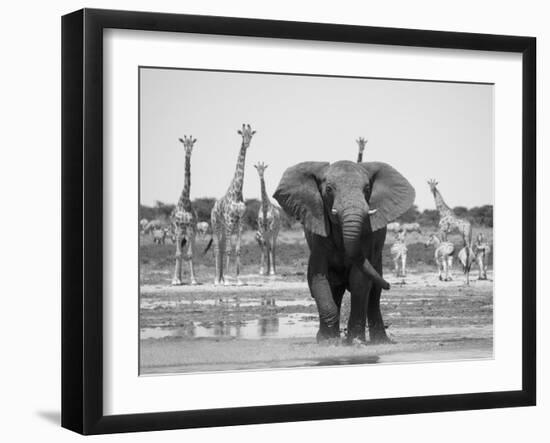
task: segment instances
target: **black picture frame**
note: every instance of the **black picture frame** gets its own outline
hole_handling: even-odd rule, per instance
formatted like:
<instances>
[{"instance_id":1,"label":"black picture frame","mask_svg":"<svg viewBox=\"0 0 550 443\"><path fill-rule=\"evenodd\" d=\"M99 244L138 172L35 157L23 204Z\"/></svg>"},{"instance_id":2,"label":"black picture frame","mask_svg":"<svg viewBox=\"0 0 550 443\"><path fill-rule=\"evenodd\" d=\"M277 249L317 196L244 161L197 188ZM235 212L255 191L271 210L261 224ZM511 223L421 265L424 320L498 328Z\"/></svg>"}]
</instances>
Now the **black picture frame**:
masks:
<instances>
[{"instance_id":1,"label":"black picture frame","mask_svg":"<svg viewBox=\"0 0 550 443\"><path fill-rule=\"evenodd\" d=\"M526 37L402 29L174 14L83 9L62 17L62 426L83 434L95 434L340 418L525 406L536 405L536 94L536 38ZM522 54L523 83L522 112L523 205L522 310L522 390L476 393L298 404L267 405L263 406L106 416L103 412L103 300L102 296L103 274L103 168L103 30L108 28L307 40L508 52Z\"/></svg>"}]
</instances>

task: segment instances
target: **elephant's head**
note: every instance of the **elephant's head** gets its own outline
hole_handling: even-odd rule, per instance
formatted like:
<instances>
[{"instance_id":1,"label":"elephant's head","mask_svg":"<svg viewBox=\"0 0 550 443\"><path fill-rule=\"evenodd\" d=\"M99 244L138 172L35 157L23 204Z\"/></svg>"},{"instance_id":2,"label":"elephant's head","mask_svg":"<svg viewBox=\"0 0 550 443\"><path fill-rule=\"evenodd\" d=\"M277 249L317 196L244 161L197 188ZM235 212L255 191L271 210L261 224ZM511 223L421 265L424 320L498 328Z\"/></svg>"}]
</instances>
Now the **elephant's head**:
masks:
<instances>
[{"instance_id":1,"label":"elephant's head","mask_svg":"<svg viewBox=\"0 0 550 443\"><path fill-rule=\"evenodd\" d=\"M360 239L363 233L381 229L401 215L413 204L415 196L414 188L398 171L388 164L377 162L356 163L349 161L340 161L332 164L324 162L303 162L289 168L285 171L276 191L274 197L286 212L301 220L307 230L322 237L330 236L332 227L338 226L341 233L345 256L351 261L361 265L362 269L384 287L387 283L376 273L368 260L361 256L361 244Z\"/></svg>"}]
</instances>

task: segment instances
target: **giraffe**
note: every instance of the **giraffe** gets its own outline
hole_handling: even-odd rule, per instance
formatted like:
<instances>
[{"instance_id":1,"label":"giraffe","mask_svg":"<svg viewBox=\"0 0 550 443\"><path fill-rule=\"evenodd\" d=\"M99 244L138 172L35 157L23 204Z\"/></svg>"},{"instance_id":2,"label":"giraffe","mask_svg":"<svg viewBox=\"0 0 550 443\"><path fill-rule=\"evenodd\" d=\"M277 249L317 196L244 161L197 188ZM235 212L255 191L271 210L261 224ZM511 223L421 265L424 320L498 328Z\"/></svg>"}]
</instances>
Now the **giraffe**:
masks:
<instances>
[{"instance_id":1,"label":"giraffe","mask_svg":"<svg viewBox=\"0 0 550 443\"><path fill-rule=\"evenodd\" d=\"M214 248L216 272L214 284L218 285L222 283L227 284L224 279L223 258L225 252L226 264L226 270L229 270L232 245L232 236L236 233L235 255L236 275L236 284L241 285L242 283L239 278L240 270L240 250L241 238L243 227L243 217L246 209L242 193L246 152L256 131L252 130L249 124L247 125L243 124L242 129L238 131L242 138L241 146L238 157L234 176L227 191L223 197L215 202L214 206L211 213L211 225L213 233Z\"/></svg>"},{"instance_id":2,"label":"giraffe","mask_svg":"<svg viewBox=\"0 0 550 443\"><path fill-rule=\"evenodd\" d=\"M447 234L456 230L462 236L465 256L465 262L467 265L470 261L470 255L472 240L472 228L471 224L467 219L459 218L445 202L441 194L437 188L438 182L432 179L427 182L434 197L435 203L440 216L439 227L439 231L442 241L447 241ZM469 266L465 266L465 272L467 276L467 284L469 284Z\"/></svg>"},{"instance_id":3,"label":"giraffe","mask_svg":"<svg viewBox=\"0 0 550 443\"><path fill-rule=\"evenodd\" d=\"M490 252L490 246L488 242L487 242L483 233L479 233L474 244L473 249L479 269L479 280L487 280L487 267L488 255Z\"/></svg>"},{"instance_id":4,"label":"giraffe","mask_svg":"<svg viewBox=\"0 0 550 443\"><path fill-rule=\"evenodd\" d=\"M184 186L176 206L172 212L170 217L175 237L176 246L174 275L172 281L172 285L182 285L182 257L189 262L190 270L190 282L193 286L197 284L194 273L193 252L195 244L195 239L196 215L192 208L190 198L191 174L190 160L194 144L197 140L191 136L182 138L178 138L185 150L185 163ZM187 254L183 256L182 249L187 245Z\"/></svg>"},{"instance_id":5,"label":"giraffe","mask_svg":"<svg viewBox=\"0 0 550 443\"><path fill-rule=\"evenodd\" d=\"M452 242L445 241L441 241L437 234L431 234L427 242L426 243L426 247L430 245L434 245L435 249L434 253L434 257L438 268L439 280L444 281L448 281L452 280L452 276L450 274L450 270L452 267L453 259L453 255L455 248ZM445 272L445 278L443 278L442 271Z\"/></svg>"},{"instance_id":6,"label":"giraffe","mask_svg":"<svg viewBox=\"0 0 550 443\"><path fill-rule=\"evenodd\" d=\"M406 267L407 253L408 251L405 240L406 232L405 230L401 230L396 234L395 241L390 249L395 268L395 273L396 277L406 277ZM399 270L399 259L401 262L401 273Z\"/></svg>"},{"instance_id":7,"label":"giraffe","mask_svg":"<svg viewBox=\"0 0 550 443\"><path fill-rule=\"evenodd\" d=\"M367 140L362 137L359 137L356 141L358 145L359 149L358 154L357 163L361 163L363 160L363 154L367 141Z\"/></svg>"},{"instance_id":8,"label":"giraffe","mask_svg":"<svg viewBox=\"0 0 550 443\"><path fill-rule=\"evenodd\" d=\"M258 215L258 235L256 238L261 248L260 274L264 275L264 262L267 255L267 268L266 273L270 275L276 275L275 256L276 242L281 223L280 209L272 204L267 193L264 176L265 170L268 166L261 162L253 166L257 169L259 175L261 187L261 206Z\"/></svg>"}]
</instances>

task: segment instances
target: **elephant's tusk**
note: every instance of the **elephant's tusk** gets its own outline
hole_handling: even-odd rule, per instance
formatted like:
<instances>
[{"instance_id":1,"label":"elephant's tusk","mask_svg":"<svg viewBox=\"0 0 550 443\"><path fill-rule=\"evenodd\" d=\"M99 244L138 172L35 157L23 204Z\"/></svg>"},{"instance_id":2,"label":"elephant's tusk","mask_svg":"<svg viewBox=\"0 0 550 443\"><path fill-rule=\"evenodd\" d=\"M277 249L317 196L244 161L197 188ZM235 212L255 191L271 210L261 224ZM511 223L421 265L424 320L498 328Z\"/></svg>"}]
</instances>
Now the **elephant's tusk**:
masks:
<instances>
[{"instance_id":1,"label":"elephant's tusk","mask_svg":"<svg viewBox=\"0 0 550 443\"><path fill-rule=\"evenodd\" d=\"M378 210L379 209L372 209L368 210L368 215L371 216L369 215L374 215Z\"/></svg>"},{"instance_id":2,"label":"elephant's tusk","mask_svg":"<svg viewBox=\"0 0 550 443\"><path fill-rule=\"evenodd\" d=\"M332 209L331 211L332 215L337 215L337 210L336 209Z\"/></svg>"}]
</instances>

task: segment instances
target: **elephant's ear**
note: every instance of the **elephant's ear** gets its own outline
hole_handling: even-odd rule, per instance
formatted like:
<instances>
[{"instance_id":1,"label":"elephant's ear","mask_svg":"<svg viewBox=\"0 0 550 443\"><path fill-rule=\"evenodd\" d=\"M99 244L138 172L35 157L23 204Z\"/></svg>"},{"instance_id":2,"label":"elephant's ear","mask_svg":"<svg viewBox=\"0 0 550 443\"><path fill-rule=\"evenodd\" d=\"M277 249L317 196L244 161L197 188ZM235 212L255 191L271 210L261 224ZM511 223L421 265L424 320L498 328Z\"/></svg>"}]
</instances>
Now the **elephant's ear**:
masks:
<instances>
[{"instance_id":1,"label":"elephant's ear","mask_svg":"<svg viewBox=\"0 0 550 443\"><path fill-rule=\"evenodd\" d=\"M273 196L285 211L290 215L300 220L308 230L318 235L325 237L328 235L328 229L323 200L319 188L319 184L323 177L326 169L330 164L326 162L303 162L289 168L285 171Z\"/></svg>"},{"instance_id":2,"label":"elephant's ear","mask_svg":"<svg viewBox=\"0 0 550 443\"><path fill-rule=\"evenodd\" d=\"M373 231L379 230L396 219L408 210L413 204L415 197L415 191L413 187L404 176L399 173L396 169L386 163L378 162L369 162L360 164L366 170L370 178L371 188L371 193L369 203L370 208L378 210L370 216L371 226Z\"/></svg>"}]
</instances>

